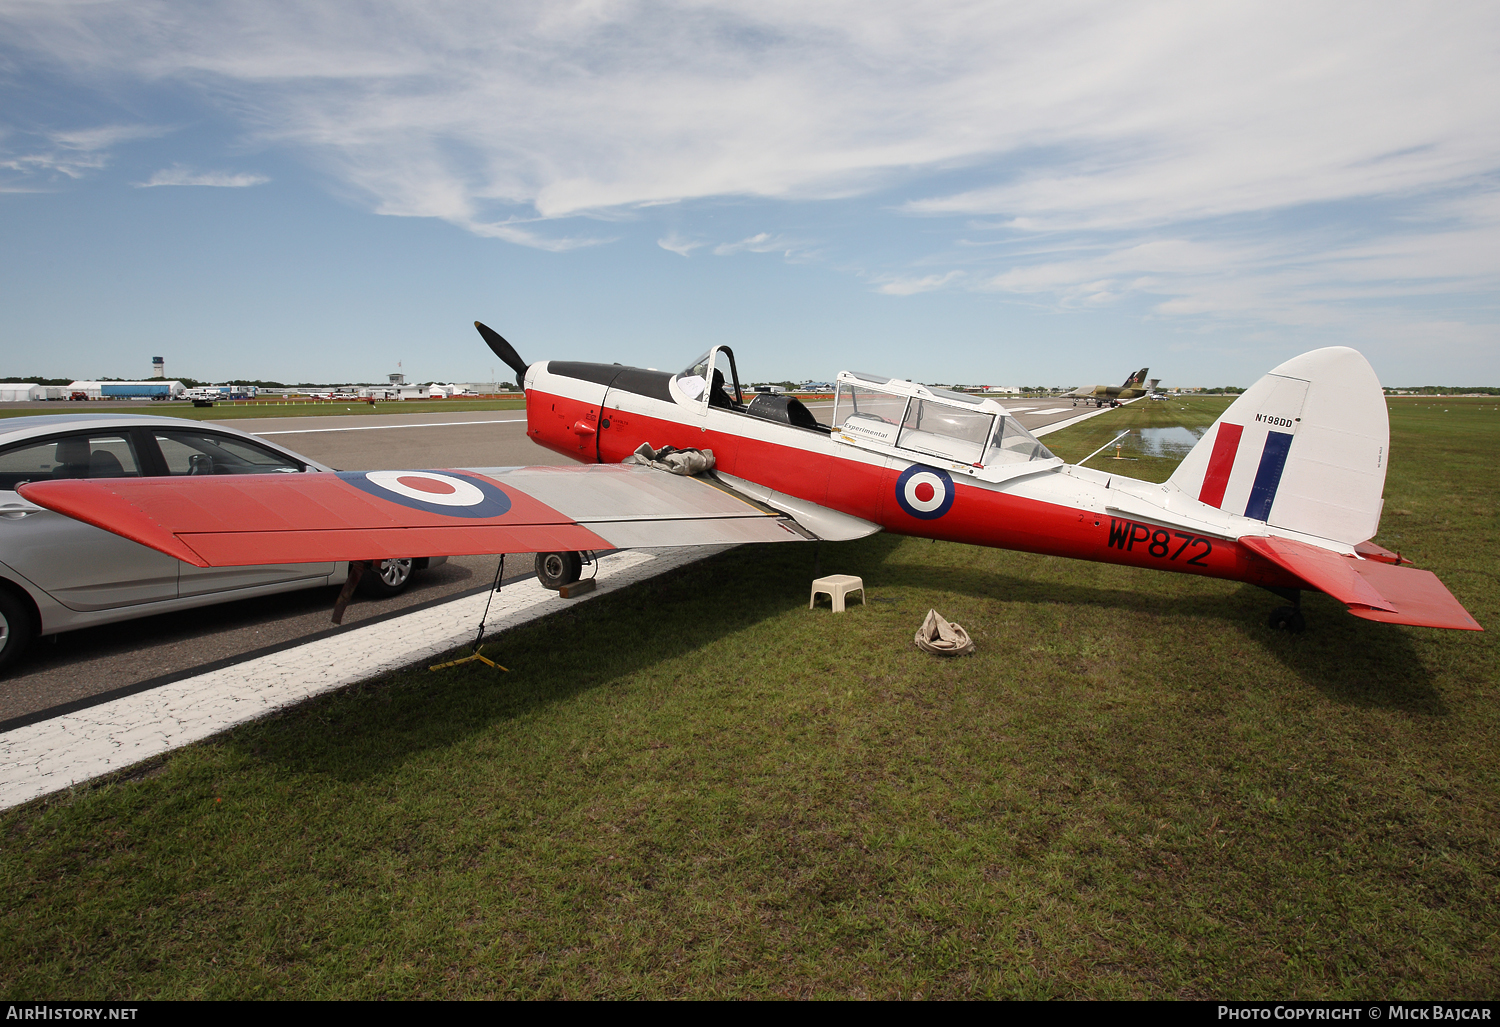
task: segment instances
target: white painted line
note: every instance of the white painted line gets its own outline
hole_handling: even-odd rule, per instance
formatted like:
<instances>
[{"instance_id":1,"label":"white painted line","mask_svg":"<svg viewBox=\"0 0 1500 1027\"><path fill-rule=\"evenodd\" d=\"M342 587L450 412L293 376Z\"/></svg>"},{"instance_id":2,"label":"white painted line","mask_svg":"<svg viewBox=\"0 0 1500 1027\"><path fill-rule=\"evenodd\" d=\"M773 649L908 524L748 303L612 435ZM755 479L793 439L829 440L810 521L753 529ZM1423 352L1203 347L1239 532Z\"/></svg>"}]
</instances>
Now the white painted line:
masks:
<instances>
[{"instance_id":1,"label":"white painted line","mask_svg":"<svg viewBox=\"0 0 1500 1027\"><path fill-rule=\"evenodd\" d=\"M0 809L9 808L201 740L309 698L390 671L421 664L474 641L489 592L484 592L420 611L327 637L11 731L0 737ZM733 547L710 546L621 552L599 558L598 590L573 600L563 600L533 579L508 585L493 599L486 625L486 637L646 579ZM503 654L492 652L491 656L504 663Z\"/></svg>"},{"instance_id":2,"label":"white painted line","mask_svg":"<svg viewBox=\"0 0 1500 1027\"><path fill-rule=\"evenodd\" d=\"M255 432L261 437L274 435L343 432L405 428L456 426L503 423L525 423L525 418L474 421L444 422L417 424L396 424L352 427L288 430Z\"/></svg>"},{"instance_id":3,"label":"white painted line","mask_svg":"<svg viewBox=\"0 0 1500 1027\"><path fill-rule=\"evenodd\" d=\"M1033 436L1040 437L1063 429L1093 417L1108 413L1117 408L1103 407L1047 426L1030 430ZM1135 399L1127 400L1122 402L1122 406L1137 402L1142 396Z\"/></svg>"},{"instance_id":4,"label":"white painted line","mask_svg":"<svg viewBox=\"0 0 1500 1027\"><path fill-rule=\"evenodd\" d=\"M1060 407L1030 411L1037 415L1046 415L1067 412L1076 408L1071 406L1069 407Z\"/></svg>"}]
</instances>

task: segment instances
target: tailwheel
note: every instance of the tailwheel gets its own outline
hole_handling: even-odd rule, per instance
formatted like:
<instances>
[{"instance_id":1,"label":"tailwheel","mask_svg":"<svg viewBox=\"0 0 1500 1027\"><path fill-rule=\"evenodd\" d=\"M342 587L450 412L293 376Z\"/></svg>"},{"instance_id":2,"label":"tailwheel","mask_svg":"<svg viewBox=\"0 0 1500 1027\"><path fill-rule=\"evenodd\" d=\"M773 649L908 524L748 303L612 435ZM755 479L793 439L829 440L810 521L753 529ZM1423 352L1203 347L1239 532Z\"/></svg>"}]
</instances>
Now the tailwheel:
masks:
<instances>
[{"instance_id":1,"label":"tailwheel","mask_svg":"<svg viewBox=\"0 0 1500 1027\"><path fill-rule=\"evenodd\" d=\"M1295 634L1303 632L1306 626L1304 616L1298 608L1293 606L1281 606L1272 611L1268 620L1268 624L1273 630L1284 631Z\"/></svg>"},{"instance_id":2,"label":"tailwheel","mask_svg":"<svg viewBox=\"0 0 1500 1027\"><path fill-rule=\"evenodd\" d=\"M535 570L539 581L544 587L555 590L579 580L583 564L582 553L576 552L560 552L538 553L535 558Z\"/></svg>"}]
</instances>

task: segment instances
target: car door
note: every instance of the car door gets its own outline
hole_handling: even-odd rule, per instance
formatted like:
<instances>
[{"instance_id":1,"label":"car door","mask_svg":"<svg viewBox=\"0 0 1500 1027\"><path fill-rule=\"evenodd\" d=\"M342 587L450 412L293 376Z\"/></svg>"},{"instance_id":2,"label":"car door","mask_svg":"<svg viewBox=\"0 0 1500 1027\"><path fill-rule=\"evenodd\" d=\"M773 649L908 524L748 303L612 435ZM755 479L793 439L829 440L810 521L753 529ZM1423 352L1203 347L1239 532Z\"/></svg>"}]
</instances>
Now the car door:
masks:
<instances>
[{"instance_id":1,"label":"car door","mask_svg":"<svg viewBox=\"0 0 1500 1027\"><path fill-rule=\"evenodd\" d=\"M304 473L306 465L276 450L240 436L203 429L154 426L147 430L159 453L164 473L175 476L241 474ZM181 564L178 580L178 595L184 597L278 583L325 578L334 572L337 565L331 562L200 568L186 563Z\"/></svg>"},{"instance_id":2,"label":"car door","mask_svg":"<svg viewBox=\"0 0 1500 1027\"><path fill-rule=\"evenodd\" d=\"M179 561L120 536L29 503L14 491L22 482L64 478L141 477L143 464L137 438L129 429L62 433L13 443L0 451L0 560L67 607L79 611L93 611L171 599L177 595Z\"/></svg>"}]
</instances>

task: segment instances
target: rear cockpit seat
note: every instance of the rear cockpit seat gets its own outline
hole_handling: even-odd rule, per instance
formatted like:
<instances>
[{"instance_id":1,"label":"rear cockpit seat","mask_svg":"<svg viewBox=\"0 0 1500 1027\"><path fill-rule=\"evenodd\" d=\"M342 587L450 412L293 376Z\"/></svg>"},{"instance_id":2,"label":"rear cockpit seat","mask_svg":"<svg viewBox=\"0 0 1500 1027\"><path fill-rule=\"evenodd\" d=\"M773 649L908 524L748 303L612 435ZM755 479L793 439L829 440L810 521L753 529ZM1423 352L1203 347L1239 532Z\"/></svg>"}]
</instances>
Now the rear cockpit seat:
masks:
<instances>
[{"instance_id":1,"label":"rear cockpit seat","mask_svg":"<svg viewBox=\"0 0 1500 1027\"><path fill-rule=\"evenodd\" d=\"M831 429L819 423L806 406L796 398L782 395L766 394L757 394L744 411L750 415L778 423L828 433Z\"/></svg>"}]
</instances>

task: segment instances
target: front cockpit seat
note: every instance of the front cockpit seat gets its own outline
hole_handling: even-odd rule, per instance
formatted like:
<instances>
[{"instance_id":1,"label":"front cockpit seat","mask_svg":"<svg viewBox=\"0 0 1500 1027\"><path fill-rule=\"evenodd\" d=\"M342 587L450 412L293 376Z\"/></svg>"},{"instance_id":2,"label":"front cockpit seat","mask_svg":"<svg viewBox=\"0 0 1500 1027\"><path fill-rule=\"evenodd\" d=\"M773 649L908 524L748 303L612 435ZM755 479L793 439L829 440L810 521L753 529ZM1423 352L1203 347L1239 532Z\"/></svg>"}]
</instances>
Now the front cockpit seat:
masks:
<instances>
[{"instance_id":1,"label":"front cockpit seat","mask_svg":"<svg viewBox=\"0 0 1500 1027\"><path fill-rule=\"evenodd\" d=\"M737 410L741 409L735 402L733 398L726 388L726 381L723 374L720 370L714 369L712 376L708 402L709 406L730 410Z\"/></svg>"}]
</instances>

